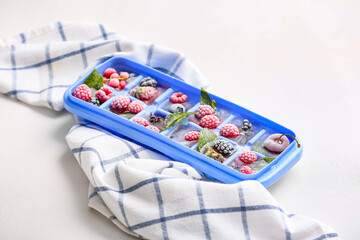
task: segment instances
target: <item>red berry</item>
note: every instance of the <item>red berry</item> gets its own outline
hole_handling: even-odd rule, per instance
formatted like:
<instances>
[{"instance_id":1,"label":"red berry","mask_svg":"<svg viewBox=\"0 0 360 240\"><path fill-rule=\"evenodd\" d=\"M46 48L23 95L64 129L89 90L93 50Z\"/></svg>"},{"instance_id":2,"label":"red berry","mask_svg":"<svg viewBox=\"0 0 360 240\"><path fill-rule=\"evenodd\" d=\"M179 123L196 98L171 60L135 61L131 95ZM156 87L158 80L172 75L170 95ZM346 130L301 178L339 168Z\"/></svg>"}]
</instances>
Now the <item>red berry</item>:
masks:
<instances>
[{"instance_id":1,"label":"red berry","mask_svg":"<svg viewBox=\"0 0 360 240\"><path fill-rule=\"evenodd\" d=\"M134 101L130 103L128 107L128 111L130 111L132 113L136 114L140 112L144 109L143 104L142 106L141 102L137 101Z\"/></svg>"},{"instance_id":2,"label":"red berry","mask_svg":"<svg viewBox=\"0 0 360 240\"><path fill-rule=\"evenodd\" d=\"M251 170L251 168L247 166L243 166L240 170L241 173L248 174L254 174L255 172Z\"/></svg>"},{"instance_id":3,"label":"red berry","mask_svg":"<svg viewBox=\"0 0 360 240\"><path fill-rule=\"evenodd\" d=\"M170 98L170 101L173 103L185 103L188 99L187 95L184 94L180 92L176 92L178 93L173 93Z\"/></svg>"},{"instance_id":4,"label":"red berry","mask_svg":"<svg viewBox=\"0 0 360 240\"><path fill-rule=\"evenodd\" d=\"M250 164L256 161L257 160L257 156L254 152L250 151L245 151L240 154L239 159L243 162L247 164Z\"/></svg>"},{"instance_id":5,"label":"red berry","mask_svg":"<svg viewBox=\"0 0 360 240\"><path fill-rule=\"evenodd\" d=\"M146 119L141 117L136 117L138 118L134 118L132 121L145 127L149 126L149 124Z\"/></svg>"},{"instance_id":6,"label":"red berry","mask_svg":"<svg viewBox=\"0 0 360 240\"><path fill-rule=\"evenodd\" d=\"M73 95L75 97L87 102L90 101L91 97L91 91L89 87L87 85L83 84L79 86L74 90Z\"/></svg>"},{"instance_id":7,"label":"red berry","mask_svg":"<svg viewBox=\"0 0 360 240\"><path fill-rule=\"evenodd\" d=\"M192 131L188 132L185 136L185 140L188 141L194 141L199 139L199 132L197 131Z\"/></svg>"},{"instance_id":8,"label":"red berry","mask_svg":"<svg viewBox=\"0 0 360 240\"><path fill-rule=\"evenodd\" d=\"M239 136L239 129L233 124L226 124L221 128L220 133L220 135L226 137L231 138Z\"/></svg>"},{"instance_id":9,"label":"red berry","mask_svg":"<svg viewBox=\"0 0 360 240\"><path fill-rule=\"evenodd\" d=\"M208 115L201 118L200 123L199 125L204 128L213 129L214 129L220 124L220 120L217 116L213 115Z\"/></svg>"},{"instance_id":10,"label":"red berry","mask_svg":"<svg viewBox=\"0 0 360 240\"><path fill-rule=\"evenodd\" d=\"M115 99L111 104L110 109L111 111L118 114L122 113L126 111L130 103L130 99L126 96L119 96L115 98Z\"/></svg>"},{"instance_id":11,"label":"red berry","mask_svg":"<svg viewBox=\"0 0 360 240\"><path fill-rule=\"evenodd\" d=\"M127 72L120 72L119 79L120 77L123 81L124 80L128 78L129 78L129 73Z\"/></svg>"},{"instance_id":12,"label":"red berry","mask_svg":"<svg viewBox=\"0 0 360 240\"><path fill-rule=\"evenodd\" d=\"M114 73L116 73L116 70L112 68L108 68L104 71L103 76L106 78L110 78L110 76Z\"/></svg>"},{"instance_id":13,"label":"red berry","mask_svg":"<svg viewBox=\"0 0 360 240\"><path fill-rule=\"evenodd\" d=\"M147 101L155 99L158 95L158 90L152 87L138 87L130 91L130 95L139 99L142 101Z\"/></svg>"},{"instance_id":14,"label":"red berry","mask_svg":"<svg viewBox=\"0 0 360 240\"><path fill-rule=\"evenodd\" d=\"M113 92L107 87L102 87L96 92L95 96L96 94L96 96L100 101L102 103L108 100L113 96Z\"/></svg>"},{"instance_id":15,"label":"red berry","mask_svg":"<svg viewBox=\"0 0 360 240\"><path fill-rule=\"evenodd\" d=\"M126 81L120 81L119 83L119 87L121 90L124 89L127 84Z\"/></svg>"},{"instance_id":16,"label":"red berry","mask_svg":"<svg viewBox=\"0 0 360 240\"><path fill-rule=\"evenodd\" d=\"M195 117L196 115L196 118L200 119L205 116L210 115L214 115L215 113L214 109L209 105L200 105L196 112Z\"/></svg>"},{"instance_id":17,"label":"red berry","mask_svg":"<svg viewBox=\"0 0 360 240\"><path fill-rule=\"evenodd\" d=\"M158 133L160 133L160 131L157 127L150 125L146 127Z\"/></svg>"},{"instance_id":18,"label":"red berry","mask_svg":"<svg viewBox=\"0 0 360 240\"><path fill-rule=\"evenodd\" d=\"M114 88L118 88L119 86L119 80L115 78L112 78L108 83L108 85Z\"/></svg>"},{"instance_id":19,"label":"red berry","mask_svg":"<svg viewBox=\"0 0 360 240\"><path fill-rule=\"evenodd\" d=\"M120 77L118 73L114 72L116 73L111 74L110 79L114 78L118 79Z\"/></svg>"}]
</instances>

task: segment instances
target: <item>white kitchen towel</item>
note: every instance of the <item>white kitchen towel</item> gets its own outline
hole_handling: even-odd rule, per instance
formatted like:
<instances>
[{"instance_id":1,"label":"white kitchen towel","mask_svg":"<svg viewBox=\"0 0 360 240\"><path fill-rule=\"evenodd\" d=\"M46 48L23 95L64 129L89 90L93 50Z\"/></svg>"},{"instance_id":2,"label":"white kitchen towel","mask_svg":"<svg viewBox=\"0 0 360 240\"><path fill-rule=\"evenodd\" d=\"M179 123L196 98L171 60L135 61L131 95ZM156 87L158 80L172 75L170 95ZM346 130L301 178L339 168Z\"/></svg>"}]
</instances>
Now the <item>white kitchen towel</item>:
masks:
<instances>
[{"instance_id":1,"label":"white kitchen towel","mask_svg":"<svg viewBox=\"0 0 360 240\"><path fill-rule=\"evenodd\" d=\"M262 185L255 181L246 181L235 184L223 184L202 180L202 175L191 167L183 163L171 161L162 154L135 143L123 136L115 136L95 124L83 121L74 126L69 132L66 138L68 144L90 182L89 191L89 206L99 211L123 231L140 238L153 239L329 239L339 239L338 235L332 228L313 219L298 215L287 213ZM100 24L65 22L58 22L43 28L20 34L16 36L0 40L0 92L27 103L47 107L58 111L63 109L63 93L80 75L100 62L112 56L123 56L157 69L196 86L206 87L207 83L195 67L180 53L160 46L128 40Z\"/></svg>"}]
</instances>

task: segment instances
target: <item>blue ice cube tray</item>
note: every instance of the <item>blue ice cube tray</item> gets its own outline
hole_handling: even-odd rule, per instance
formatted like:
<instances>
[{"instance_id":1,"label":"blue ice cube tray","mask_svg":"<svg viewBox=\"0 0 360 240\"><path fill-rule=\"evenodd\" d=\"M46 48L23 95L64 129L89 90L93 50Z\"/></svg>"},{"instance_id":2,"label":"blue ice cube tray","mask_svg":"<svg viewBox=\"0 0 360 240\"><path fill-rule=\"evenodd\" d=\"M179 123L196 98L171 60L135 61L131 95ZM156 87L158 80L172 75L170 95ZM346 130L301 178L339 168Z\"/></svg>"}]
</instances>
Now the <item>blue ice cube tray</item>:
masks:
<instances>
[{"instance_id":1,"label":"blue ice cube tray","mask_svg":"<svg viewBox=\"0 0 360 240\"><path fill-rule=\"evenodd\" d=\"M188 111L195 112L200 105L201 90L154 69L122 57L113 57L102 63L98 64L95 68L101 73L108 68L135 73L137 77L127 85L123 91L117 91L109 87L114 92L114 96L98 107L79 99L75 98L72 94L75 88L83 83L92 71L88 72L66 90L64 97L65 108L80 117L95 123L107 129L116 134L125 136L151 148L156 149L174 160L189 164L210 178L216 179L224 183L234 183L245 180L257 180L267 188L279 179L300 159L303 150L302 145L299 149L296 142L289 138L290 145L269 164L255 174L244 174L232 167L232 161L239 156L241 149L252 149L261 159L266 153L256 150L261 149L261 143L272 133L290 134L296 137L295 133L287 128L242 107L217 96L210 94L211 99L216 101L219 112L224 113L221 124L213 131L218 134L222 126L228 123L236 123L248 118L254 127L254 133L244 146L240 146L238 142L222 137L219 139L225 139L235 146L238 151L221 163L196 151L197 144L189 147L169 138L176 126L159 133L130 121L136 117L148 116L152 113L163 116L170 114L167 108L170 96L175 92L182 92L187 95L192 106ZM127 119L108 110L112 101L118 96L125 95L135 101L135 97L129 96L129 91L138 86L143 77L151 77L157 80L159 85L166 90L150 105L143 104L145 109L131 118ZM183 127L201 130L202 128L196 123L189 121Z\"/></svg>"}]
</instances>

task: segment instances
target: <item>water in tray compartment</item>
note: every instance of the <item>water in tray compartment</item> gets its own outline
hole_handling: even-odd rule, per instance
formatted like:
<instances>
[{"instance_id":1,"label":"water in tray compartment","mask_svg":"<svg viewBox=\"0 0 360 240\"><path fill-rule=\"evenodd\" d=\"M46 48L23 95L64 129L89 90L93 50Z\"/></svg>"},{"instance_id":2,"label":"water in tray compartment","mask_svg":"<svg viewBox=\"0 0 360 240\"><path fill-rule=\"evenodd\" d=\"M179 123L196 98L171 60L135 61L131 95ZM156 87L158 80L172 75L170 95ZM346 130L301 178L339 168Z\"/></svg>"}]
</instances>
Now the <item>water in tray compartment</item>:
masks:
<instances>
[{"instance_id":1,"label":"water in tray compartment","mask_svg":"<svg viewBox=\"0 0 360 240\"><path fill-rule=\"evenodd\" d=\"M231 114L230 110L227 109L222 107L219 107L217 110L216 116L219 117L220 121L220 124L228 118ZM197 123L195 124L200 125L200 119L199 119L194 115L193 115L189 117L189 121L192 122Z\"/></svg>"},{"instance_id":2,"label":"water in tray compartment","mask_svg":"<svg viewBox=\"0 0 360 240\"><path fill-rule=\"evenodd\" d=\"M182 111L180 106L180 109L179 109L175 106L179 106L180 104L178 104L176 105L169 100L167 100L162 104L161 108L164 110L172 113L177 112L185 112L192 108L194 105L194 104L190 102L186 102L181 104L182 105L184 106L185 110L186 111Z\"/></svg>"},{"instance_id":3,"label":"water in tray compartment","mask_svg":"<svg viewBox=\"0 0 360 240\"><path fill-rule=\"evenodd\" d=\"M259 159L256 161L250 164L247 164L243 162L237 158L229 164L230 167L238 171L244 166L246 166L250 167L252 171L258 172L262 170L262 169L268 165L269 164L265 161L261 159Z\"/></svg>"},{"instance_id":4,"label":"water in tray compartment","mask_svg":"<svg viewBox=\"0 0 360 240\"><path fill-rule=\"evenodd\" d=\"M187 141L185 140L185 136L188 132L193 131L200 131L194 127L190 125L178 125L175 129L171 131L168 135L169 138L182 144L186 146L191 147L195 145L198 141L197 140L193 141Z\"/></svg>"},{"instance_id":5,"label":"water in tray compartment","mask_svg":"<svg viewBox=\"0 0 360 240\"><path fill-rule=\"evenodd\" d=\"M153 103L156 99L158 97L168 89L168 87L161 86L157 81L157 80L150 77L145 77L140 81L139 85L132 89L128 94L144 102L145 104L149 105L153 104Z\"/></svg>"}]
</instances>

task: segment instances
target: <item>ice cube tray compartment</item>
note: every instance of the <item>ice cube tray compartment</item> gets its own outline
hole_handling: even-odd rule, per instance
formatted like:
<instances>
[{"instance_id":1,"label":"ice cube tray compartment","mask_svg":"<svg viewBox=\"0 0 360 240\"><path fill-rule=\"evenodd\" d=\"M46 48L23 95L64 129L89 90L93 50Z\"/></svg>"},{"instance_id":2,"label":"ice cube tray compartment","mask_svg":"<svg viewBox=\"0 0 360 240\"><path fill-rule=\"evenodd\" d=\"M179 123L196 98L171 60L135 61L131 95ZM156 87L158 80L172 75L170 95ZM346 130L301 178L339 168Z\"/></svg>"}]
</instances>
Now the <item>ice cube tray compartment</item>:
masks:
<instances>
[{"instance_id":1,"label":"ice cube tray compartment","mask_svg":"<svg viewBox=\"0 0 360 240\"><path fill-rule=\"evenodd\" d=\"M123 90L118 91L107 85L115 95L98 107L71 96L77 86L81 85L91 72L87 73L66 90L64 95L65 109L83 118L98 124L114 132L128 137L138 142L158 150L173 159L186 163L203 172L208 176L226 183L233 183L244 180L257 180L266 187L270 186L288 171L300 158L302 154L302 146L298 148L293 140L289 139L291 144L269 164L257 173L249 175L243 174L231 167L232 162L239 157L241 151L251 149L253 145L263 140L272 133L287 133L296 137L295 133L288 129L240 106L210 94L210 97L218 103L217 109L223 116L221 124L212 131L219 135L221 127L228 123L238 123L246 118L254 125L254 133L244 145L239 144L235 139L220 137L234 145L236 152L227 158L221 163L207 157L196 151L197 144L187 146L168 137L180 126L175 126L159 133L132 122L135 117L146 117L153 113L164 116L171 113L166 107L173 92L182 92L188 96L188 101L191 105L187 111L195 113L200 104L200 89L194 87L158 71L122 57L114 57L96 66L97 70L101 73L106 69L111 67L118 71L125 71L137 74L134 78ZM165 89L155 100L152 104L148 105L136 98L129 95L130 91L139 85L141 80L147 77L151 77L157 80L159 85ZM128 120L108 110L113 100L117 97L123 95L129 97L131 101L136 100L142 102L145 109ZM190 121L183 126L191 131L195 129L199 131L203 128L196 123ZM253 150L262 159L265 154Z\"/></svg>"}]
</instances>

